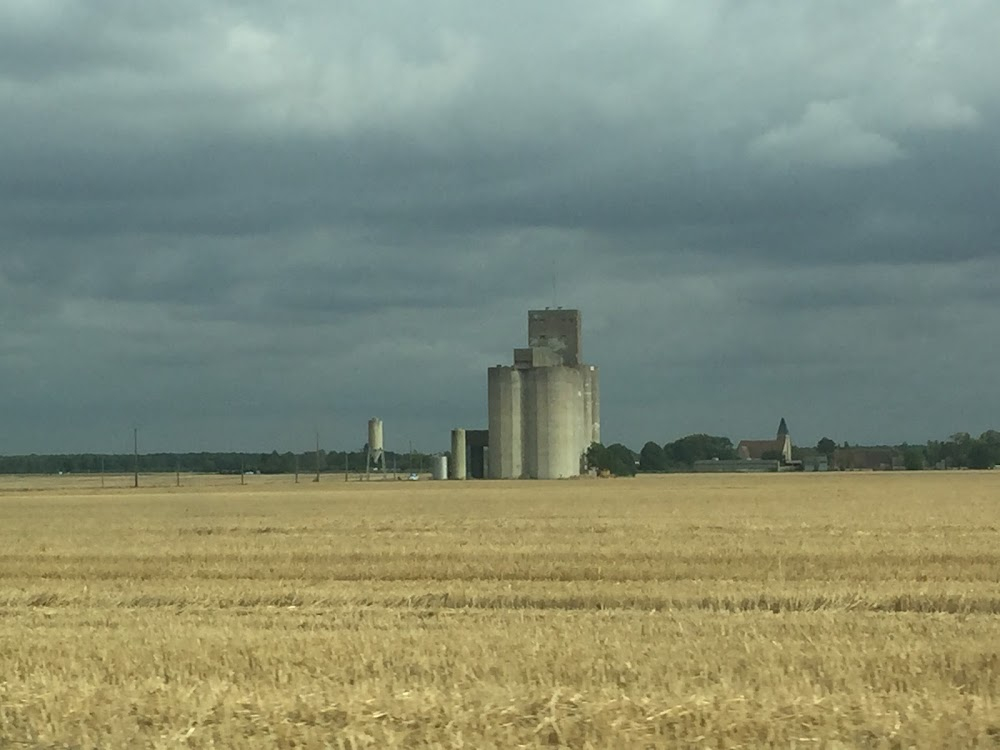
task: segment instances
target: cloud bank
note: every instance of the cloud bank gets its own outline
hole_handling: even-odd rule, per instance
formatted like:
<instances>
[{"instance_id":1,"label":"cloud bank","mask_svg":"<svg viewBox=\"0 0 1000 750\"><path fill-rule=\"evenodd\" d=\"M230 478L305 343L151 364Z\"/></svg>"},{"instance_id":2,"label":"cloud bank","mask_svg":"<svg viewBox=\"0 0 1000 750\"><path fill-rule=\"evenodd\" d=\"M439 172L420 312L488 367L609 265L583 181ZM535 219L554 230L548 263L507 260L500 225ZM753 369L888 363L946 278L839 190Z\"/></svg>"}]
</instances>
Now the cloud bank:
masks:
<instances>
[{"instance_id":1,"label":"cloud bank","mask_svg":"<svg viewBox=\"0 0 1000 750\"><path fill-rule=\"evenodd\" d=\"M140 425L148 450L307 449L317 427L331 448L363 444L367 417L383 417L389 448L445 449L448 428L485 424L485 372L524 340L527 308L555 304L583 309L586 357L603 369L603 423L607 441L664 442L694 431L765 438L784 415L796 440L918 441L997 426L992 404L998 244L997 12L985 1L806 4L795 2L640 2L621 7L515 2L497 10L459 2L388 2L345 9L307 0L279 9L268 3L32 0L0 7L0 157L0 391L5 395L1 453L127 450L132 424Z\"/></svg>"}]
</instances>

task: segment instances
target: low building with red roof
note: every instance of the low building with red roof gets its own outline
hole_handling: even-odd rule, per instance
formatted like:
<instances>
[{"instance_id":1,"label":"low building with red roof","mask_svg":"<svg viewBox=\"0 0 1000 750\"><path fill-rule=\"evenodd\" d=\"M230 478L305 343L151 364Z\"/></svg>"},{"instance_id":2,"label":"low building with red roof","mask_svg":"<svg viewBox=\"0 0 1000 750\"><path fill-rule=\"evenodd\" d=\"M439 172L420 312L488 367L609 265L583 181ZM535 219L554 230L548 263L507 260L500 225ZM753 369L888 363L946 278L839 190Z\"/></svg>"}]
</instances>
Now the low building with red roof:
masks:
<instances>
[{"instance_id":1,"label":"low building with red roof","mask_svg":"<svg viewBox=\"0 0 1000 750\"><path fill-rule=\"evenodd\" d=\"M741 440L737 447L737 453L741 459L748 460L773 459L777 458L785 464L792 463L792 444L785 419L781 418L779 425L776 438L767 440Z\"/></svg>"}]
</instances>

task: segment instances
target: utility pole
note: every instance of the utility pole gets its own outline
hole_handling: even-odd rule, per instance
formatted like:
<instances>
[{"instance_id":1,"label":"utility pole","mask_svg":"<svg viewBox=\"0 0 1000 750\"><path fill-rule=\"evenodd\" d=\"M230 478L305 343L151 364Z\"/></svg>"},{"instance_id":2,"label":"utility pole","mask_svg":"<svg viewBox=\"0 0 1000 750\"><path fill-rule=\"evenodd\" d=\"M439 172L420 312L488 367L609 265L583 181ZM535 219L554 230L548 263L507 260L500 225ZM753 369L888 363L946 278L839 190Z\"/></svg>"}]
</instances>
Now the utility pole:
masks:
<instances>
[{"instance_id":1,"label":"utility pole","mask_svg":"<svg viewBox=\"0 0 1000 750\"><path fill-rule=\"evenodd\" d=\"M345 475L344 473L345 478L345 482L349 482L349 451L345 451L345 459L344 463Z\"/></svg>"},{"instance_id":2,"label":"utility pole","mask_svg":"<svg viewBox=\"0 0 1000 750\"><path fill-rule=\"evenodd\" d=\"M138 431L138 427L133 427L134 447L134 487L138 488L139 484L138 463L138 441L137 437Z\"/></svg>"},{"instance_id":3,"label":"utility pole","mask_svg":"<svg viewBox=\"0 0 1000 750\"><path fill-rule=\"evenodd\" d=\"M318 483L320 480L320 456L319 437L319 433L317 429L316 433L315 452L315 467L316 473L315 477L314 482Z\"/></svg>"},{"instance_id":4,"label":"utility pole","mask_svg":"<svg viewBox=\"0 0 1000 750\"><path fill-rule=\"evenodd\" d=\"M101 479L101 487L104 488L105 486L105 458L102 454L100 463Z\"/></svg>"},{"instance_id":5,"label":"utility pole","mask_svg":"<svg viewBox=\"0 0 1000 750\"><path fill-rule=\"evenodd\" d=\"M176 463L176 486L179 487L180 485L180 474L179 467L180 463L179 461L179 457L175 457Z\"/></svg>"},{"instance_id":6,"label":"utility pole","mask_svg":"<svg viewBox=\"0 0 1000 750\"><path fill-rule=\"evenodd\" d=\"M240 473L241 485L245 485L245 457L241 452L240 461Z\"/></svg>"},{"instance_id":7,"label":"utility pole","mask_svg":"<svg viewBox=\"0 0 1000 750\"><path fill-rule=\"evenodd\" d=\"M294 480L297 485L299 482L299 459L298 454L294 454L294 466L295 478Z\"/></svg>"}]
</instances>

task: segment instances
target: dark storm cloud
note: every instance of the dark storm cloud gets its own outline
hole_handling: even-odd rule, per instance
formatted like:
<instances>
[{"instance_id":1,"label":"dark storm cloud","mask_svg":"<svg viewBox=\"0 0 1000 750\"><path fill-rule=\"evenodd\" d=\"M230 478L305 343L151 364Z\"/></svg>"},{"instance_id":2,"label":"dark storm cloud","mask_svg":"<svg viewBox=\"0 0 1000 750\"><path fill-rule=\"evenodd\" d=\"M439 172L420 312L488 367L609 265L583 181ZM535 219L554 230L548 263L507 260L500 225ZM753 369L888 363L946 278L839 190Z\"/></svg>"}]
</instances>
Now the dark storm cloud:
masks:
<instances>
[{"instance_id":1,"label":"dark storm cloud","mask_svg":"<svg viewBox=\"0 0 1000 750\"><path fill-rule=\"evenodd\" d=\"M321 422L333 443L353 445L368 416L379 413L393 439L439 449L450 426L485 422L485 373L525 339L525 309L554 303L583 308L587 358L602 366L605 435L636 445L705 429L739 437L767 432L785 414L799 439L915 440L995 426L983 409L998 362L988 346L997 312L999 142L995 45L1000 19L984 2L862 2L821 5L792 2L643 2L621 6L515 2L500 11L460 2L369 4L342 11L316 1L279 9L271 3L20 0L0 8L0 315L0 389L8 396L0 451L109 449L137 421L157 448L289 447Z\"/></svg>"}]
</instances>

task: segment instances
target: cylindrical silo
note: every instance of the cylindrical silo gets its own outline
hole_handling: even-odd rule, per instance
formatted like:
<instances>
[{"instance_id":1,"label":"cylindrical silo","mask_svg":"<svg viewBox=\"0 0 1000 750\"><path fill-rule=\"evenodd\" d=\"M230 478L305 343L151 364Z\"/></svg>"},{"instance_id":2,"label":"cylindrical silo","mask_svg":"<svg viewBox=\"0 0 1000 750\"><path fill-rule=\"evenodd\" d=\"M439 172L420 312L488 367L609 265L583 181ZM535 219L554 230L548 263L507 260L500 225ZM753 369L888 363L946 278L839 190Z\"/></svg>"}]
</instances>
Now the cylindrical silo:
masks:
<instances>
[{"instance_id":1,"label":"cylindrical silo","mask_svg":"<svg viewBox=\"0 0 1000 750\"><path fill-rule=\"evenodd\" d=\"M488 369L489 459L488 477L494 479L520 478L523 473L521 371L515 368L498 366Z\"/></svg>"},{"instance_id":2,"label":"cylindrical silo","mask_svg":"<svg viewBox=\"0 0 1000 750\"><path fill-rule=\"evenodd\" d=\"M383 450L383 424L381 419L375 418L371 418L368 423L368 442L370 451L374 454Z\"/></svg>"},{"instance_id":3,"label":"cylindrical silo","mask_svg":"<svg viewBox=\"0 0 1000 750\"><path fill-rule=\"evenodd\" d=\"M446 455L431 456L431 475L433 480L444 480L448 478L448 460Z\"/></svg>"},{"instance_id":4,"label":"cylindrical silo","mask_svg":"<svg viewBox=\"0 0 1000 750\"><path fill-rule=\"evenodd\" d=\"M451 455L449 479L465 480L467 476L466 469L466 454L467 450L466 433L465 429L460 428L452 430L451 439Z\"/></svg>"},{"instance_id":5,"label":"cylindrical silo","mask_svg":"<svg viewBox=\"0 0 1000 750\"><path fill-rule=\"evenodd\" d=\"M573 367L558 366L538 368L529 371L535 418L533 452L534 476L540 479L568 478L579 475L584 431L583 376L579 369Z\"/></svg>"},{"instance_id":6,"label":"cylindrical silo","mask_svg":"<svg viewBox=\"0 0 1000 750\"><path fill-rule=\"evenodd\" d=\"M594 390L594 371L592 367L588 365L581 365L578 369L580 370L583 382L583 409L584 413L583 422L583 429L581 437L581 447L584 453L588 450L592 442L594 417L593 413L594 399L593 388Z\"/></svg>"}]
</instances>

